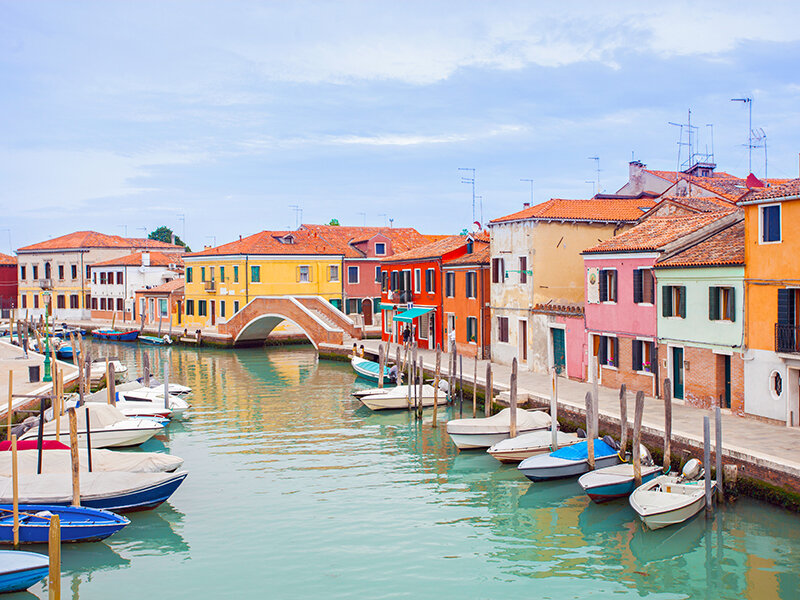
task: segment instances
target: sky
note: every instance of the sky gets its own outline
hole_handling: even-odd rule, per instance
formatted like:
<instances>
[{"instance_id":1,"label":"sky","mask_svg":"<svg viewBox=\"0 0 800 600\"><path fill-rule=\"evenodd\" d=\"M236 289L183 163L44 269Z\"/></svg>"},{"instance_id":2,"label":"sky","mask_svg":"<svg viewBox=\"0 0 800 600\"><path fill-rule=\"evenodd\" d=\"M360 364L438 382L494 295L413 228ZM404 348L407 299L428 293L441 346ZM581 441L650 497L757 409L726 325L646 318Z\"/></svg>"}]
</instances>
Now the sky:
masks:
<instances>
[{"instance_id":1,"label":"sky","mask_svg":"<svg viewBox=\"0 0 800 600\"><path fill-rule=\"evenodd\" d=\"M748 171L748 106L730 98L752 97L752 126L766 133L769 178L798 177L800 147L800 4L795 2L446 2L160 1L0 0L0 253L81 229L137 237L165 224L197 249L267 229L293 229L298 222L413 227L424 233L457 233L472 224L472 185L461 180L475 169L476 219L484 221L519 210L532 196L536 204L552 197L589 198L597 189L612 193L625 183L632 157L655 169L674 170L678 163L680 123L686 123L691 109L697 152L713 152L718 169L744 177ZM765 148L752 150L753 173L764 176Z\"/></svg>"}]
</instances>

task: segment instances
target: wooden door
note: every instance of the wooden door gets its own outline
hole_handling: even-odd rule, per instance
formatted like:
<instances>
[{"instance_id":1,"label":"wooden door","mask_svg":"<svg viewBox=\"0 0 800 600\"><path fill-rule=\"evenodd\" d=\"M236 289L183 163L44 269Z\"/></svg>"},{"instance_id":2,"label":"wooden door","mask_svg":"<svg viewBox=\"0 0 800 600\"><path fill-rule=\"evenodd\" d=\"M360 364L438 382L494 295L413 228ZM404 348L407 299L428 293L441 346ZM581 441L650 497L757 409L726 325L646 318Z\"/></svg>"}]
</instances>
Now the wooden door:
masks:
<instances>
[{"instance_id":1,"label":"wooden door","mask_svg":"<svg viewBox=\"0 0 800 600\"><path fill-rule=\"evenodd\" d=\"M565 358L565 334L563 329L557 328L551 328L553 355L553 365L559 375L565 372L566 365Z\"/></svg>"},{"instance_id":2,"label":"wooden door","mask_svg":"<svg viewBox=\"0 0 800 600\"><path fill-rule=\"evenodd\" d=\"M684 380L683 357L683 348L673 347L672 350L672 364L673 386L673 397L677 399L684 399Z\"/></svg>"},{"instance_id":3,"label":"wooden door","mask_svg":"<svg viewBox=\"0 0 800 600\"><path fill-rule=\"evenodd\" d=\"M373 323L373 312L372 301L369 299L364 299L362 302L362 312L364 324L366 326L371 326Z\"/></svg>"}]
</instances>

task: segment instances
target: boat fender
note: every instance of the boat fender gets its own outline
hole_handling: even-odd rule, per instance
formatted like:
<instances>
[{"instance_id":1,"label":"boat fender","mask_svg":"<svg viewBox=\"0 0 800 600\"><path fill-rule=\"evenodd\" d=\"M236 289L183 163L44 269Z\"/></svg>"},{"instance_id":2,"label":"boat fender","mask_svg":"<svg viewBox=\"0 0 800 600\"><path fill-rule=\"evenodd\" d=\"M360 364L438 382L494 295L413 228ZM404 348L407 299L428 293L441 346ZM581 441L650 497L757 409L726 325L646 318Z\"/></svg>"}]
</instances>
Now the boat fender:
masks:
<instances>
[{"instance_id":1,"label":"boat fender","mask_svg":"<svg viewBox=\"0 0 800 600\"><path fill-rule=\"evenodd\" d=\"M578 428L576 432L577 437L583 439L587 437L586 434L586 433L583 429L579 428Z\"/></svg>"},{"instance_id":2,"label":"boat fender","mask_svg":"<svg viewBox=\"0 0 800 600\"><path fill-rule=\"evenodd\" d=\"M603 442L607 444L610 447L614 449L619 450L620 446L618 442L611 437L612 436L607 435L602 438Z\"/></svg>"}]
</instances>

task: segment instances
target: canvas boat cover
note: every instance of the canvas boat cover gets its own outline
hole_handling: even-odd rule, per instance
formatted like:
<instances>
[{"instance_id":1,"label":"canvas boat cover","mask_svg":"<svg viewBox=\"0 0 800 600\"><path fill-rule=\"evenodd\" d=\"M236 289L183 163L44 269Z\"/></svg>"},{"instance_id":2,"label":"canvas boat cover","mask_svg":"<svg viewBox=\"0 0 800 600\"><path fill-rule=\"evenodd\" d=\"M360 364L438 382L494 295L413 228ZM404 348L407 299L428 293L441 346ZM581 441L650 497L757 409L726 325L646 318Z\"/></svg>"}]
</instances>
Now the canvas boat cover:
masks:
<instances>
[{"instance_id":1,"label":"canvas boat cover","mask_svg":"<svg viewBox=\"0 0 800 600\"><path fill-rule=\"evenodd\" d=\"M491 451L504 452L531 449L545 447L550 447L552 440L552 432L549 430L540 430L527 433L500 441L490 448ZM558 431L557 438L559 445L563 445L572 444L576 438L575 434Z\"/></svg>"},{"instance_id":2,"label":"canvas boat cover","mask_svg":"<svg viewBox=\"0 0 800 600\"><path fill-rule=\"evenodd\" d=\"M92 449L92 471L118 471L144 473L153 473L173 471L181 467L184 462L181 458L161 453L135 452L120 452L103 449ZM69 450L45 450L42 454L42 473L71 473L71 454ZM33 474L37 473L38 455L38 450L26 450L18 452L18 469L21 474ZM10 477L12 473L11 452L0 452L0 476ZM79 449L79 458L82 471L88 471L88 457L86 449Z\"/></svg>"},{"instance_id":3,"label":"canvas boat cover","mask_svg":"<svg viewBox=\"0 0 800 600\"><path fill-rule=\"evenodd\" d=\"M588 455L588 442L584 441L574 445L562 448L550 454L549 456L570 461L582 461L587 459ZM610 456L617 454L617 450L606 444L603 440L598 438L594 442L594 454L596 458Z\"/></svg>"},{"instance_id":4,"label":"canvas boat cover","mask_svg":"<svg viewBox=\"0 0 800 600\"><path fill-rule=\"evenodd\" d=\"M622 463L586 473L579 479L579 483L586 489L592 487L619 484L630 481L634 478L633 463ZM642 477L647 476L656 471L662 470L660 466L648 466L642 465L641 470Z\"/></svg>"},{"instance_id":5,"label":"canvas boat cover","mask_svg":"<svg viewBox=\"0 0 800 600\"><path fill-rule=\"evenodd\" d=\"M90 422L92 431L109 428L118 422L129 420L122 412L114 406L97 402L93 402L86 405L76 408L77 428L80 431L86 431L86 412L90 410ZM56 433L57 424L55 419L44 424L44 433ZM61 432L66 432L67 436L69 435L69 421L66 414L61 417Z\"/></svg>"},{"instance_id":6,"label":"canvas boat cover","mask_svg":"<svg viewBox=\"0 0 800 600\"><path fill-rule=\"evenodd\" d=\"M447 434L469 434L478 435L483 434L506 433L510 431L511 408L505 408L495 415L487 418L465 419L450 420L447 424ZM529 411L517 408L517 430L521 431L548 428L551 422L549 414L539 411Z\"/></svg>"},{"instance_id":7,"label":"canvas boat cover","mask_svg":"<svg viewBox=\"0 0 800 600\"><path fill-rule=\"evenodd\" d=\"M129 473L118 471L114 472L103 472L81 473L80 480L81 500L100 499L134 492L141 489L165 483L171 479L185 474L184 470L177 473ZM72 502L72 486L71 473L23 474L19 478L19 502L27 504L55 504ZM13 503L12 481L10 477L0 477L0 503L5 504Z\"/></svg>"},{"instance_id":8,"label":"canvas boat cover","mask_svg":"<svg viewBox=\"0 0 800 600\"><path fill-rule=\"evenodd\" d=\"M363 395L360 397L367 400L374 399L380 400L385 399L408 399L408 386L404 385L402 386L393 386L388 388L384 388L383 391L377 390L373 394ZM433 386L425 384L422 387L422 397L429 398L433 398L435 390ZM415 390L412 388L410 397L413 404L415 397ZM440 390L439 397L443 399L446 394ZM416 393L419 394L419 390Z\"/></svg>"}]
</instances>

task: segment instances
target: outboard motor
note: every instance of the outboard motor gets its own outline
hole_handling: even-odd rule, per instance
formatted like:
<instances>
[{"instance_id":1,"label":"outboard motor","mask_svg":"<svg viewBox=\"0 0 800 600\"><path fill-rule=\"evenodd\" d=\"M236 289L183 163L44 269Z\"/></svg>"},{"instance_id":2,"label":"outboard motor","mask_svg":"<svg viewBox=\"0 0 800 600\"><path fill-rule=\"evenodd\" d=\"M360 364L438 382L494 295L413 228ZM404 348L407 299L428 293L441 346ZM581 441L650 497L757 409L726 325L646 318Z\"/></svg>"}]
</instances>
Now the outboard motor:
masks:
<instances>
[{"instance_id":1,"label":"outboard motor","mask_svg":"<svg viewBox=\"0 0 800 600\"><path fill-rule=\"evenodd\" d=\"M443 379L442 378L439 382L438 386L439 390L445 393L449 393L449 385L447 380Z\"/></svg>"},{"instance_id":2,"label":"outboard motor","mask_svg":"<svg viewBox=\"0 0 800 600\"><path fill-rule=\"evenodd\" d=\"M692 458L683 466L682 475L686 480L697 480L704 476L704 469L702 468L702 464L698 459Z\"/></svg>"},{"instance_id":3,"label":"outboard motor","mask_svg":"<svg viewBox=\"0 0 800 600\"><path fill-rule=\"evenodd\" d=\"M578 428L576 432L577 437L581 439L585 439L587 436L586 437L586 433L583 429L579 428Z\"/></svg>"},{"instance_id":4,"label":"outboard motor","mask_svg":"<svg viewBox=\"0 0 800 600\"><path fill-rule=\"evenodd\" d=\"M655 464L649 451L643 444L640 444L640 455L642 464L648 466L652 466Z\"/></svg>"},{"instance_id":5,"label":"outboard motor","mask_svg":"<svg viewBox=\"0 0 800 600\"><path fill-rule=\"evenodd\" d=\"M605 443L610 447L616 450L620 450L620 446L618 442L611 437L612 436L607 435L602 438L604 443Z\"/></svg>"}]
</instances>

